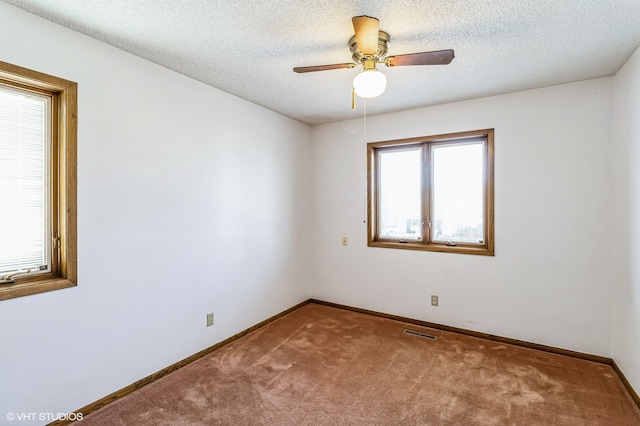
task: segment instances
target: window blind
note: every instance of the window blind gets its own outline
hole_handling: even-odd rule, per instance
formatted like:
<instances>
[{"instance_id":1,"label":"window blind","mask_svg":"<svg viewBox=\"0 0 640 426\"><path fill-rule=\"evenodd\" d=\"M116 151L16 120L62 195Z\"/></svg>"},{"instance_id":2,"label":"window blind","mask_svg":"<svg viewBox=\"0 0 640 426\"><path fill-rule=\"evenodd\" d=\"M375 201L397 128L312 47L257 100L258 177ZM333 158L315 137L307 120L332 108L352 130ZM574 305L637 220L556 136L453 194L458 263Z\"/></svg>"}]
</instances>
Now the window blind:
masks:
<instances>
[{"instance_id":1,"label":"window blind","mask_svg":"<svg viewBox=\"0 0 640 426\"><path fill-rule=\"evenodd\" d=\"M49 124L50 101L49 97L0 85L0 276L30 270L48 270L50 245L49 230L49 154L50 139Z\"/></svg>"}]
</instances>

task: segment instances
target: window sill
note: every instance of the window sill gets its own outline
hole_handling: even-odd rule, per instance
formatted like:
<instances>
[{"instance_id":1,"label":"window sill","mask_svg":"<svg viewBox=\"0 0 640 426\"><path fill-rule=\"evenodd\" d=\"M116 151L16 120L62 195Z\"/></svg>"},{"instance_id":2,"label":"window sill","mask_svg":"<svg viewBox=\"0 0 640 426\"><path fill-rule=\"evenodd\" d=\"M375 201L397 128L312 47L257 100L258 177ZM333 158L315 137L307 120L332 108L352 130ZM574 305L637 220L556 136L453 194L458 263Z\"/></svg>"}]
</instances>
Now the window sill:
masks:
<instances>
[{"instance_id":1,"label":"window sill","mask_svg":"<svg viewBox=\"0 0 640 426\"><path fill-rule=\"evenodd\" d=\"M444 244L427 244L409 242L405 243L385 241L373 241L368 244L369 247L389 248L398 249L429 251L453 253L479 255L494 256L494 252L493 249L485 246L473 246L463 245L451 246Z\"/></svg>"},{"instance_id":2,"label":"window sill","mask_svg":"<svg viewBox=\"0 0 640 426\"><path fill-rule=\"evenodd\" d=\"M0 300L4 300L41 293L77 286L76 283L64 278L53 278L45 280L17 282L13 284L4 285L0 285Z\"/></svg>"}]
</instances>

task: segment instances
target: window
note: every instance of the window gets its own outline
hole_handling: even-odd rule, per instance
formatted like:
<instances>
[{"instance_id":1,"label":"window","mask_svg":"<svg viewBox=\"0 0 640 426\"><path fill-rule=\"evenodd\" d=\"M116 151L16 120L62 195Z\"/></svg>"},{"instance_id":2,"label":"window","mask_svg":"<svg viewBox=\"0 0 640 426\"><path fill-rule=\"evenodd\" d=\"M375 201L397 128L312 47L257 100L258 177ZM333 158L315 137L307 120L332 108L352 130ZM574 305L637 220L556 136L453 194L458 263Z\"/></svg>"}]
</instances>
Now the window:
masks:
<instances>
[{"instance_id":1,"label":"window","mask_svg":"<svg viewBox=\"0 0 640 426\"><path fill-rule=\"evenodd\" d=\"M0 205L0 300L60 289L76 285L76 180L77 83L68 81L0 61Z\"/></svg>"},{"instance_id":2,"label":"window","mask_svg":"<svg viewBox=\"0 0 640 426\"><path fill-rule=\"evenodd\" d=\"M375 247L397 248L488 255L494 255L493 218L493 129L374 143L368 143L368 245Z\"/></svg>"}]
</instances>

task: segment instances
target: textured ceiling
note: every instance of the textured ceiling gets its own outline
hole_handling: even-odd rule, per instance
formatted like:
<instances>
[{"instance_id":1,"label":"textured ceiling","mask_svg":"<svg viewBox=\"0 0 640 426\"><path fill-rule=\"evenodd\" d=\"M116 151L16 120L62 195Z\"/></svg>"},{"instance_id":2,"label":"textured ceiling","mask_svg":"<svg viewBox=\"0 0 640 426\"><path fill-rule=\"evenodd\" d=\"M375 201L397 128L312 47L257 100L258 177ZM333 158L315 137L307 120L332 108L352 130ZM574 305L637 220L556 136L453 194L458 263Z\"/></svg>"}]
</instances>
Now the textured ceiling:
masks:
<instances>
[{"instance_id":1,"label":"textured ceiling","mask_svg":"<svg viewBox=\"0 0 640 426\"><path fill-rule=\"evenodd\" d=\"M640 0L388 0L384 1L290 0L4 0L11 4L225 91L308 124L314 124L359 117L362 113L362 100L358 101L358 110L351 111L351 83L359 68L300 74L292 72L293 67L350 62L351 56L347 43L353 32L351 17L361 15L378 17L380 28L391 35L389 54L394 55L452 48L457 57L447 66L379 67L388 77L387 91L381 96L367 101L367 114L371 115L564 83L614 74L640 45Z\"/></svg>"}]
</instances>

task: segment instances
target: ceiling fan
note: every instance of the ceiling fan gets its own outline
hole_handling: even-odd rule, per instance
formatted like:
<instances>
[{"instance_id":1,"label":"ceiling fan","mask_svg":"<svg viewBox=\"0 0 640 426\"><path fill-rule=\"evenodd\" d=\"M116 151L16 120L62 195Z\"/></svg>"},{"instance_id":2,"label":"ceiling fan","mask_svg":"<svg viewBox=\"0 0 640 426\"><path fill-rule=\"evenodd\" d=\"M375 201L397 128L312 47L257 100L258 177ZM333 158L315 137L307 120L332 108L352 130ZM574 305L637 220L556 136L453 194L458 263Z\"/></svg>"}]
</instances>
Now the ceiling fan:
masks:
<instances>
[{"instance_id":1,"label":"ceiling fan","mask_svg":"<svg viewBox=\"0 0 640 426\"><path fill-rule=\"evenodd\" d=\"M383 31L379 30L379 19L367 16L358 16L352 18L355 34L349 41L349 45L352 56L354 62L338 64L299 67L293 68L294 72L301 73L348 68L352 68L362 65L362 72L355 77L353 84L354 93L363 98L373 98L383 93L386 87L386 78L384 74L376 70L376 64L383 64L389 67L416 65L447 65L454 59L454 51L450 49L391 56L387 56L390 39L390 35Z\"/></svg>"}]
</instances>

